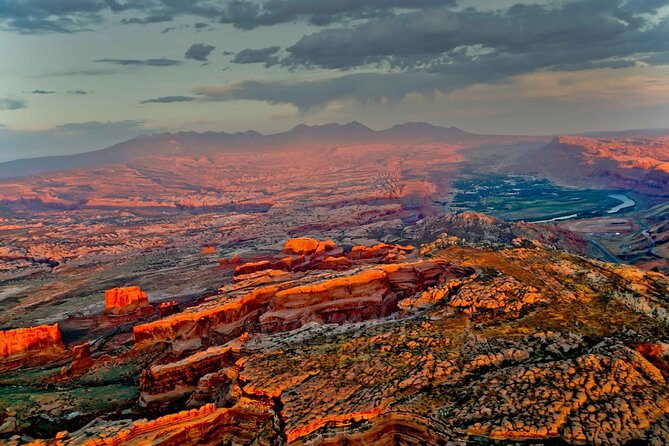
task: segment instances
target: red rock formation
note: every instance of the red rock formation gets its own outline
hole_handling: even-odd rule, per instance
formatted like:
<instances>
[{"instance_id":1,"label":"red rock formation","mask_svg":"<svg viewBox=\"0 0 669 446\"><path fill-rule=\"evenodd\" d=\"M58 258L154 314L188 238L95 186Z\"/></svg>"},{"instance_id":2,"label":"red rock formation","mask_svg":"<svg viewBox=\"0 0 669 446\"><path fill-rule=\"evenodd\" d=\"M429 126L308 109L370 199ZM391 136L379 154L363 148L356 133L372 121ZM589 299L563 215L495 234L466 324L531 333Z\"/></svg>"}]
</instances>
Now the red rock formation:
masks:
<instances>
[{"instance_id":1,"label":"red rock formation","mask_svg":"<svg viewBox=\"0 0 669 446\"><path fill-rule=\"evenodd\" d=\"M51 325L44 325L33 327L0 331L0 361L13 361L28 357L41 356L60 356L65 353L64 345L62 341L58 323Z\"/></svg>"},{"instance_id":2,"label":"red rock formation","mask_svg":"<svg viewBox=\"0 0 669 446\"><path fill-rule=\"evenodd\" d=\"M234 271L234 275L237 276L249 274L264 270L273 269L271 262L268 260L264 260L262 261L246 263L235 267Z\"/></svg>"},{"instance_id":3,"label":"red rock formation","mask_svg":"<svg viewBox=\"0 0 669 446\"><path fill-rule=\"evenodd\" d=\"M115 288L105 291L105 302L106 312L115 315L127 314L141 308L149 308L150 306L146 293L141 290L138 286L130 286L132 287Z\"/></svg>"},{"instance_id":4,"label":"red rock formation","mask_svg":"<svg viewBox=\"0 0 669 446\"><path fill-rule=\"evenodd\" d=\"M279 289L277 286L269 286L254 290L238 300L218 305L213 305L202 308L194 308L161 320L134 326L133 331L136 344L152 344L156 342L192 339L205 336L210 329L215 328L217 332L226 337L232 338L241 334L244 330L244 322L257 320L259 315Z\"/></svg>"},{"instance_id":5,"label":"red rock formation","mask_svg":"<svg viewBox=\"0 0 669 446\"><path fill-rule=\"evenodd\" d=\"M633 347L651 363L661 371L665 379L669 379L669 364L663 356L669 356L667 350L667 345L654 344L648 343L641 343Z\"/></svg>"},{"instance_id":6,"label":"red rock formation","mask_svg":"<svg viewBox=\"0 0 669 446\"><path fill-rule=\"evenodd\" d=\"M322 260L318 265L318 269L342 270L346 270L352 267L355 264L348 257L342 256L336 257L330 256Z\"/></svg>"},{"instance_id":7,"label":"red rock formation","mask_svg":"<svg viewBox=\"0 0 669 446\"><path fill-rule=\"evenodd\" d=\"M291 444L297 445L324 446L357 445L392 446L399 444L415 445L440 444L446 441L445 436L437 432L427 419L409 412L386 412L374 417L365 417L366 428L354 431L349 428L344 428L338 433L335 422L331 425L327 435L319 435L305 440L301 437L295 438ZM293 431L292 436L302 433Z\"/></svg>"},{"instance_id":8,"label":"red rock formation","mask_svg":"<svg viewBox=\"0 0 669 446\"><path fill-rule=\"evenodd\" d=\"M236 300L226 300L220 304L211 302L161 320L135 326L133 330L136 344L141 345L164 341L182 341L212 336L216 336L221 341L229 340L245 331L245 326L259 325L261 330L267 332L290 330L310 321L318 321L338 323L349 321L358 321L389 314L396 309L398 299L455 277L471 273L464 269L455 267L448 262L436 260L384 265L355 274L322 281L303 286L291 286L290 282L258 288Z\"/></svg>"},{"instance_id":9,"label":"red rock formation","mask_svg":"<svg viewBox=\"0 0 669 446\"><path fill-rule=\"evenodd\" d=\"M279 291L272 301L267 311L261 315L259 320L263 331L271 332L288 330L296 328L310 321L314 321L330 323L334 322L339 323L364 320L374 317L378 317L389 312L391 305L387 305L386 299L391 293L387 275L383 270L369 270L356 275L337 278L312 285L301 286Z\"/></svg>"},{"instance_id":10,"label":"red rock formation","mask_svg":"<svg viewBox=\"0 0 669 446\"><path fill-rule=\"evenodd\" d=\"M159 310L161 317L166 317L179 312L178 302L174 301L168 301L166 302L161 302L159 305Z\"/></svg>"},{"instance_id":11,"label":"red rock formation","mask_svg":"<svg viewBox=\"0 0 669 446\"><path fill-rule=\"evenodd\" d=\"M236 253L228 259L226 258L219 259L219 263L220 267L225 268L234 267L239 265L243 263L243 262L240 255Z\"/></svg>"},{"instance_id":12,"label":"red rock formation","mask_svg":"<svg viewBox=\"0 0 669 446\"><path fill-rule=\"evenodd\" d=\"M82 373L94 365L96 361L91 356L90 344L88 343L79 345L72 347L72 361L70 365L62 368L60 373L65 376L71 376Z\"/></svg>"},{"instance_id":13,"label":"red rock formation","mask_svg":"<svg viewBox=\"0 0 669 446\"><path fill-rule=\"evenodd\" d=\"M216 252L216 246L203 246L201 249L201 253L204 254L212 254Z\"/></svg>"},{"instance_id":14,"label":"red rock formation","mask_svg":"<svg viewBox=\"0 0 669 446\"><path fill-rule=\"evenodd\" d=\"M294 238L286 241L283 252L290 255L310 255L320 251L321 252L329 251L334 249L337 247L336 243L330 240L324 241L320 241L310 238Z\"/></svg>"},{"instance_id":15,"label":"red rock formation","mask_svg":"<svg viewBox=\"0 0 669 446\"><path fill-rule=\"evenodd\" d=\"M224 366L233 366L232 349L226 345L222 347L213 347L173 363L154 365L142 372L140 379L140 404L145 406L155 402L165 404L194 392L201 377L210 373L221 370Z\"/></svg>"},{"instance_id":16,"label":"red rock formation","mask_svg":"<svg viewBox=\"0 0 669 446\"><path fill-rule=\"evenodd\" d=\"M381 243L371 247L363 246L354 246L349 254L344 255L343 250L332 241L320 241L308 238L297 238L287 240L283 251L284 257L276 256L242 264L235 267L234 278L245 275L272 269L286 271L302 271L318 269L347 270L356 264L367 263L390 263L406 259L406 254L414 250L413 246L392 245ZM230 263L225 261L226 266Z\"/></svg>"},{"instance_id":17,"label":"red rock formation","mask_svg":"<svg viewBox=\"0 0 669 446\"><path fill-rule=\"evenodd\" d=\"M380 243L371 247L357 245L359 246L354 246L348 256L351 260L358 261L363 260L379 262L384 261L397 261L404 257L405 254L414 250L415 248L410 245L406 246L396 245L391 245L383 243Z\"/></svg>"},{"instance_id":18,"label":"red rock formation","mask_svg":"<svg viewBox=\"0 0 669 446\"><path fill-rule=\"evenodd\" d=\"M268 423L272 414L271 407L263 406L259 404L230 408L218 408L213 404L206 404L200 408L182 411L153 420L139 420L134 422L126 429L111 429L106 431L102 428L99 435L90 437L90 433L85 429L72 433L65 433L61 438L62 444L76 444L82 446L137 446L151 444L165 446L213 445L224 444L249 444L265 429L270 430Z\"/></svg>"}]
</instances>

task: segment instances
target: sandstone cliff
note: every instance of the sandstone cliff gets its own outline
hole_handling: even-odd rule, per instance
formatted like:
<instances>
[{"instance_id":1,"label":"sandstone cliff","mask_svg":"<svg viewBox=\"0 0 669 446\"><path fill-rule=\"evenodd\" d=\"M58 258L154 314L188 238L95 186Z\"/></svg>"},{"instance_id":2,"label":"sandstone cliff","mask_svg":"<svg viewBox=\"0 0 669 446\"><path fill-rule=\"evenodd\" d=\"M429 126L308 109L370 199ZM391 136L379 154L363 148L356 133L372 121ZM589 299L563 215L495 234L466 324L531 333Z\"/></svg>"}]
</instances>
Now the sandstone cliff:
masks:
<instances>
[{"instance_id":1,"label":"sandstone cliff","mask_svg":"<svg viewBox=\"0 0 669 446\"><path fill-rule=\"evenodd\" d=\"M41 357L50 358L62 356L66 353L59 328L58 324L44 325L33 327L0 331L0 362L6 362L37 359Z\"/></svg>"},{"instance_id":2,"label":"sandstone cliff","mask_svg":"<svg viewBox=\"0 0 669 446\"><path fill-rule=\"evenodd\" d=\"M106 312L115 315L125 314L136 311L136 310L150 308L151 306L148 301L147 294L141 290L138 286L129 286L131 287L115 288L105 291L105 304Z\"/></svg>"}]
</instances>

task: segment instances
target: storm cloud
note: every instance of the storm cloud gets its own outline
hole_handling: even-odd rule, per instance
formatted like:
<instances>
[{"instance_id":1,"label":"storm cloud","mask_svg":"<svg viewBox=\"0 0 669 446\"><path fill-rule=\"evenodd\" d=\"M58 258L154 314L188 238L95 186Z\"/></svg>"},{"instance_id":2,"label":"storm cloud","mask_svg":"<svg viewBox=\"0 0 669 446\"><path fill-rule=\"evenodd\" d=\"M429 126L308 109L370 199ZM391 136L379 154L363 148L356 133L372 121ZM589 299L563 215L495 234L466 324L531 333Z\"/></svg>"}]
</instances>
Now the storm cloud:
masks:
<instances>
[{"instance_id":1,"label":"storm cloud","mask_svg":"<svg viewBox=\"0 0 669 446\"><path fill-rule=\"evenodd\" d=\"M455 4L455 0L334 0L324 1L302 0L269 0L261 4L252 1L237 0L228 2L219 21L244 29L252 29L262 26L269 26L286 23L301 21L317 26L324 26L349 21L389 15L393 15L396 9L402 9L419 10L424 8L450 6Z\"/></svg>"},{"instance_id":2,"label":"storm cloud","mask_svg":"<svg viewBox=\"0 0 669 446\"><path fill-rule=\"evenodd\" d=\"M446 66L461 61L463 52L467 54L466 62L482 57L527 56L527 60L551 52L552 58L542 57L545 66L579 64L588 61L598 61L666 50L668 45L669 23L666 17L658 21L652 21L646 17L649 2L642 2L644 7L634 11L627 2L587 0L562 4L556 7L537 4L527 5L517 4L504 11L479 11L472 9L457 12L444 9L412 12L390 17L373 19L352 27L326 29L303 37L295 44L287 48L288 56L281 61L282 65L346 69L382 63L401 68L444 70Z\"/></svg>"},{"instance_id":3,"label":"storm cloud","mask_svg":"<svg viewBox=\"0 0 669 446\"><path fill-rule=\"evenodd\" d=\"M587 0L553 4L517 4L507 9L494 11L431 9L373 18L348 27L329 28L304 36L286 49L287 55L281 59L256 57L268 65L281 65L295 70L316 68L343 71L363 69L376 71L376 73L340 75L317 81L247 81L219 87L204 87L197 90L211 100L230 100L234 98L295 105L302 111L322 107L336 100L355 100L362 103L401 98L412 92L429 95L437 91L445 93L475 84L492 84L505 81L515 76L542 71L570 71L629 68L638 65L665 64L669 62L669 17L652 17L653 12L668 1L614 1Z\"/></svg>"},{"instance_id":4,"label":"storm cloud","mask_svg":"<svg viewBox=\"0 0 669 446\"><path fill-rule=\"evenodd\" d=\"M180 16L197 16L221 23L229 24L242 29L253 29L259 27L300 21L319 26L393 14L396 9L410 9L417 10L427 7L439 7L455 5L455 0L331 0L325 1L301 0L232 0L217 2L202 0L185 1L163 0L127 0L122 2L115 0L5 0L0 5L0 29L23 33L71 33L91 30L104 22L106 13L132 15L120 19L121 24L144 24L166 22Z\"/></svg>"},{"instance_id":5,"label":"storm cloud","mask_svg":"<svg viewBox=\"0 0 669 446\"><path fill-rule=\"evenodd\" d=\"M194 91L204 100L215 101L250 100L261 101L273 104L292 104L302 112L318 109L334 101L343 100L352 100L364 103L378 103L384 100L396 103L411 93L416 92L426 95L431 95L438 91L445 92L454 87L454 83L448 84L443 77L433 73L408 73L384 74L378 73L363 73L347 75L328 79L305 81L245 81L225 86L201 86Z\"/></svg>"},{"instance_id":6,"label":"storm cloud","mask_svg":"<svg viewBox=\"0 0 669 446\"><path fill-rule=\"evenodd\" d=\"M231 61L233 63L240 64L263 63L269 66L275 63L278 59L275 55L281 48L277 46L258 49L245 49L237 53Z\"/></svg>"},{"instance_id":7,"label":"storm cloud","mask_svg":"<svg viewBox=\"0 0 669 446\"><path fill-rule=\"evenodd\" d=\"M202 43L197 43L189 47L184 56L187 60L188 59L200 61L207 61L210 54L215 48L214 46Z\"/></svg>"}]
</instances>

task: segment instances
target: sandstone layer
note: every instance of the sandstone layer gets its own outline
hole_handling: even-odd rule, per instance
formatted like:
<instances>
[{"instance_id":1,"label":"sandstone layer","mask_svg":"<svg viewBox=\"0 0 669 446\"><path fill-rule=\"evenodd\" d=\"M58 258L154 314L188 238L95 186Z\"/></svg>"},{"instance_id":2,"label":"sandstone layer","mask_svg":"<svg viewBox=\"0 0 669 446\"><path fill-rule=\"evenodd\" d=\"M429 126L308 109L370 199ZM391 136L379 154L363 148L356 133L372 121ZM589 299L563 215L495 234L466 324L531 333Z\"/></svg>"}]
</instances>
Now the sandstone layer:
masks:
<instances>
[{"instance_id":1,"label":"sandstone layer","mask_svg":"<svg viewBox=\"0 0 669 446\"><path fill-rule=\"evenodd\" d=\"M139 286L131 286L129 287L115 288L105 291L105 306L106 312L116 315L120 315L130 313L142 309L150 308L151 306L148 300L147 294L141 290Z\"/></svg>"},{"instance_id":2,"label":"sandstone layer","mask_svg":"<svg viewBox=\"0 0 669 446\"><path fill-rule=\"evenodd\" d=\"M191 307L168 306L178 313L135 324L132 329L103 341L114 347L118 335L131 348L116 350L101 343L73 348L74 361L69 369L45 368L39 377L0 376L0 382L58 383L58 403L30 409L12 403L0 424L21 433L36 432L27 419L58 419L59 430L48 436L65 445L142 444L186 445L205 444L315 445L376 444L514 444L518 443L595 445L664 444L669 435L669 331L669 278L663 274L591 260L533 244L494 250L434 243L422 246L422 256L357 263L346 269L262 270L240 276ZM103 409L92 409L81 387L97 395L116 395ZM316 252L320 242L302 241L289 249L296 253ZM21 445L21 436L5 436L8 445Z\"/></svg>"}]
</instances>

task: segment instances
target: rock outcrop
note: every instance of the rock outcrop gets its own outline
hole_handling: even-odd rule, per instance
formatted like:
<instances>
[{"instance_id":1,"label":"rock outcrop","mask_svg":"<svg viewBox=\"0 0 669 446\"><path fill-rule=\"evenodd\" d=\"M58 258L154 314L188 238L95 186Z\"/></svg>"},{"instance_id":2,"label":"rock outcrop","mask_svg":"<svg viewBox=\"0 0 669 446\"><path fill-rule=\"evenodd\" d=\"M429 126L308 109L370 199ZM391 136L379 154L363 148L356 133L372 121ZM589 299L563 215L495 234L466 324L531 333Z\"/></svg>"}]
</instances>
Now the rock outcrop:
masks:
<instances>
[{"instance_id":1,"label":"rock outcrop","mask_svg":"<svg viewBox=\"0 0 669 446\"><path fill-rule=\"evenodd\" d=\"M139 286L131 286L129 287L115 288L105 291L105 308L107 313L114 315L122 315L134 312L139 310L152 308L148 300L147 294L141 290Z\"/></svg>"},{"instance_id":2,"label":"rock outcrop","mask_svg":"<svg viewBox=\"0 0 669 446\"><path fill-rule=\"evenodd\" d=\"M90 344L88 343L83 344L72 347L72 360L70 364L62 368L60 373L64 376L71 377L83 373L96 363L95 359L92 358L91 353Z\"/></svg>"},{"instance_id":3,"label":"rock outcrop","mask_svg":"<svg viewBox=\"0 0 669 446\"><path fill-rule=\"evenodd\" d=\"M0 331L0 362L27 361L32 362L37 359L42 358L47 358L62 357L66 352L61 336L58 323L51 325L43 325L32 327Z\"/></svg>"},{"instance_id":4,"label":"rock outcrop","mask_svg":"<svg viewBox=\"0 0 669 446\"><path fill-rule=\"evenodd\" d=\"M165 302L161 302L159 305L159 312L162 318L163 317L170 316L170 315L175 314L179 312L179 307L177 302L175 301L167 301Z\"/></svg>"},{"instance_id":5,"label":"rock outcrop","mask_svg":"<svg viewBox=\"0 0 669 446\"><path fill-rule=\"evenodd\" d=\"M140 404L146 406L156 402L163 405L191 394L197 389L197 384L202 377L210 373L219 371L225 366L233 366L234 362L231 348L227 346L214 347L198 352L179 361L167 364L153 365L142 373L140 379Z\"/></svg>"},{"instance_id":6,"label":"rock outcrop","mask_svg":"<svg viewBox=\"0 0 669 446\"><path fill-rule=\"evenodd\" d=\"M424 290L441 282L458 276L471 274L473 270L456 267L448 262L437 260L369 267L360 272L317 282L302 286L294 286L290 282L258 288L237 299L227 299L223 295L220 304L212 301L179 314L157 321L133 327L136 344L141 346L163 341L186 341L201 338L215 338L220 342L224 342L246 331L276 332L294 329L308 322L340 323L358 321L387 315L396 309L398 300L409 294Z\"/></svg>"},{"instance_id":7,"label":"rock outcrop","mask_svg":"<svg viewBox=\"0 0 669 446\"><path fill-rule=\"evenodd\" d=\"M500 443L623 445L636 444L664 445L669 434L669 376L666 315L669 279L663 274L610 265L539 246L496 250L454 246L430 252L431 257L399 262L363 262L342 256L354 264L343 270L258 271L241 277L179 313L134 326L135 348L128 349L131 340L127 331L97 342L94 361L86 345L73 348L73 365L58 377L44 369L45 378L18 377L28 382L59 385L59 403L36 408L10 407L0 423L5 432L29 433L22 423L47 414L72 432L60 432L52 442L69 446L160 444L164 445L221 444L294 445ZM81 384L92 385L97 411L89 410L90 396L81 394ZM316 253L319 243L303 242L290 250ZM146 413L173 414L150 421L141 419ZM16 436L7 445L17 446L21 437Z\"/></svg>"},{"instance_id":8,"label":"rock outcrop","mask_svg":"<svg viewBox=\"0 0 669 446\"><path fill-rule=\"evenodd\" d=\"M390 263L406 260L406 256L414 250L414 246L393 245L382 243L372 246L356 245L347 253L332 240L322 241L309 238L295 238L287 241L282 252L275 256L241 264L235 267L234 276L237 277L265 270L304 271L316 269L331 270L345 270L357 265L369 263Z\"/></svg>"},{"instance_id":9,"label":"rock outcrop","mask_svg":"<svg viewBox=\"0 0 669 446\"><path fill-rule=\"evenodd\" d=\"M244 407L226 408L218 408L213 404L207 404L198 409L192 409L164 416L154 420L139 420L129 424L110 422L99 420L78 431L71 433L64 432L58 440L59 445L68 446L72 445L83 446L140 446L150 444L165 446L217 445L224 444L247 444L255 440L254 444L270 446L272 442L271 412L269 407L256 404ZM264 431L268 433L267 437L263 438ZM42 443L36 443L32 446L40 446Z\"/></svg>"}]
</instances>

